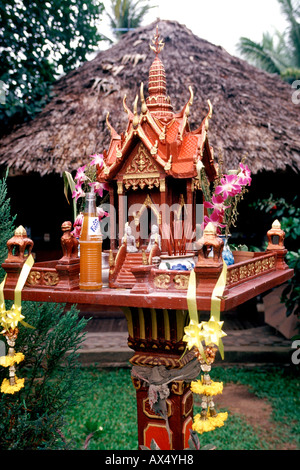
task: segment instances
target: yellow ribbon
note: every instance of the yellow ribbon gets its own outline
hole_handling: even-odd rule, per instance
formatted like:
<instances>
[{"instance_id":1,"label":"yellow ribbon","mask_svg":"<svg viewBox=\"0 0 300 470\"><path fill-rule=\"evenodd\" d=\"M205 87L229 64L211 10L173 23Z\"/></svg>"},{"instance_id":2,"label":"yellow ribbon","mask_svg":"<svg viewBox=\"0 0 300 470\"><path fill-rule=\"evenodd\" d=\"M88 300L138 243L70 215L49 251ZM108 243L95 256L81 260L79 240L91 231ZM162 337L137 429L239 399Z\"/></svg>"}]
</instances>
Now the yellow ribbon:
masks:
<instances>
[{"instance_id":1,"label":"yellow ribbon","mask_svg":"<svg viewBox=\"0 0 300 470\"><path fill-rule=\"evenodd\" d=\"M22 320L25 318L21 313L21 293L34 262L32 255L30 255L27 259L23 266L16 285L14 293L14 303L10 310L6 310L5 306L4 293L3 293L6 280L6 274L4 279L0 285L0 312L1 318L0 322L4 328L6 330L10 328L16 328L20 321L24 326L34 328Z\"/></svg>"},{"instance_id":2,"label":"yellow ribbon","mask_svg":"<svg viewBox=\"0 0 300 470\"><path fill-rule=\"evenodd\" d=\"M187 302L190 319L194 321L196 323L198 323L199 319L198 318L198 314L196 296L196 275L194 270L193 269L190 273L188 288L187 295Z\"/></svg>"},{"instance_id":3,"label":"yellow ribbon","mask_svg":"<svg viewBox=\"0 0 300 470\"><path fill-rule=\"evenodd\" d=\"M223 261L223 267L220 275L212 293L211 304L211 316L213 316L216 321L220 321L220 308L226 283L227 273L227 266L224 260Z\"/></svg>"},{"instance_id":4,"label":"yellow ribbon","mask_svg":"<svg viewBox=\"0 0 300 470\"><path fill-rule=\"evenodd\" d=\"M187 348L190 349L195 346L197 347L204 360L205 358L204 350L202 343L203 338L201 334L201 330L202 328L199 323L197 304L196 297L196 275L194 270L191 270L190 275L187 294L187 302L190 319L190 322L188 326L184 328L185 335L184 335L183 339L187 344Z\"/></svg>"},{"instance_id":5,"label":"yellow ribbon","mask_svg":"<svg viewBox=\"0 0 300 470\"><path fill-rule=\"evenodd\" d=\"M208 322L203 322L199 323L196 296L196 275L193 269L191 272L190 276L187 295L187 301L190 318L190 325L184 328L185 334L183 338L183 341L187 342L187 348L190 349L194 346L198 348L202 357L205 358L202 342L203 340L206 345L213 343L218 346L222 359L224 359L224 348L221 338L226 335L222 329L223 324L220 320L221 303L226 283L227 269L227 265L223 259L223 267L220 275L212 293L210 318Z\"/></svg>"}]
</instances>

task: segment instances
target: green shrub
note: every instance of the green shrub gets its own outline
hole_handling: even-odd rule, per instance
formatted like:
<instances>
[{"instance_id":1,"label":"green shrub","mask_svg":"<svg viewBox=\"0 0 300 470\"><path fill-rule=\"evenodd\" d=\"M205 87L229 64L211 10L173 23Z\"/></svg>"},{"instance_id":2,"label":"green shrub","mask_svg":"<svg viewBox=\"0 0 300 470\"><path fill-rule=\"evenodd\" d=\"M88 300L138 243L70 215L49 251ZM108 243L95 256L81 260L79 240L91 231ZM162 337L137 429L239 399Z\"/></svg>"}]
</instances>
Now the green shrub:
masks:
<instances>
[{"instance_id":1,"label":"green shrub","mask_svg":"<svg viewBox=\"0 0 300 470\"><path fill-rule=\"evenodd\" d=\"M26 359L16 366L16 377L25 379L24 388L14 394L0 393L0 450L16 449L21 450L51 449L68 447L60 430L64 424L64 416L68 407L77 403L80 396L81 372L78 359L78 350L84 338L84 329L88 320L78 318L78 313L74 305L69 311L65 311L65 306L61 304L22 302L22 313L25 317L25 321L34 328L28 328L19 323L19 332L15 348L16 352L22 352ZM10 202L7 197L6 176L0 183L0 264L4 261L6 254L6 242L12 236L14 219L10 213ZM0 366L0 385L4 378L8 378L8 369ZM6 302L6 309L10 308L11 302ZM4 341L4 337L0 334L0 340Z\"/></svg>"}]
</instances>

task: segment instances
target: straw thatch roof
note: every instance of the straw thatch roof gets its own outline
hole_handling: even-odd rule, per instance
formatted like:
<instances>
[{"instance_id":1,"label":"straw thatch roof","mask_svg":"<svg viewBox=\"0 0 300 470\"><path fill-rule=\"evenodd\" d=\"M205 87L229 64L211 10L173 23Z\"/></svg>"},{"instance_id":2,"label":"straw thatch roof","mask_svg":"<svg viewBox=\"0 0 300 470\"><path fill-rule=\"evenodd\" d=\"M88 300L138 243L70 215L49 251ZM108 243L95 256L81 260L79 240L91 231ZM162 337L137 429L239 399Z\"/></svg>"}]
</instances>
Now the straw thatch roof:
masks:
<instances>
[{"instance_id":1,"label":"straw thatch roof","mask_svg":"<svg viewBox=\"0 0 300 470\"><path fill-rule=\"evenodd\" d=\"M292 88L276 76L268 74L229 54L222 48L199 38L184 26L172 21L158 21L159 32L165 43L161 58L166 69L167 91L175 112L180 111L189 98L188 86L192 86L194 97L189 119L191 129L198 127L208 110L207 100L212 101L213 113L209 125L209 139L217 159L218 149L222 150L226 167L235 167L244 155L248 155L247 162L253 173L263 170L284 170L288 165L296 170L300 167L300 120L299 105L292 103ZM123 97L127 94L127 105L131 110L142 81L147 97L148 74L154 56L149 47L157 22L130 32L111 48L100 52L94 60L85 63L79 68L60 79L54 86L55 97L33 121L23 125L2 139L0 146L0 164L7 165L24 172L37 172L43 175L50 173L61 173L65 170L71 171L89 161L89 154L99 153L108 148L111 135L106 123L106 116L109 111L109 122L120 133L126 130L128 116L123 108Z\"/></svg>"}]
</instances>

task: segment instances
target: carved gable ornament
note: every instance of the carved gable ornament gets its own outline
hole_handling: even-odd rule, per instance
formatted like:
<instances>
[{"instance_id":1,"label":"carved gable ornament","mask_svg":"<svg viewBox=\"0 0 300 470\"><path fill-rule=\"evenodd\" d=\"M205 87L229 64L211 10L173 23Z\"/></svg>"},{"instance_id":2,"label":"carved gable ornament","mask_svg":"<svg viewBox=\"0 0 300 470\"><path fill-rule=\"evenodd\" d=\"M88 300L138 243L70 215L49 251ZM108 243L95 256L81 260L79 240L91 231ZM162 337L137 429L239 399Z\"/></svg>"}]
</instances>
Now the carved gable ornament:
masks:
<instances>
[{"instance_id":1,"label":"carved gable ornament","mask_svg":"<svg viewBox=\"0 0 300 470\"><path fill-rule=\"evenodd\" d=\"M139 186L142 190L145 186L151 189L155 186L155 187L159 187L160 183L160 173L155 163L148 153L148 152L144 145L141 143L136 154L126 168L123 176L123 180L125 188L127 189L131 188L135 191Z\"/></svg>"}]
</instances>

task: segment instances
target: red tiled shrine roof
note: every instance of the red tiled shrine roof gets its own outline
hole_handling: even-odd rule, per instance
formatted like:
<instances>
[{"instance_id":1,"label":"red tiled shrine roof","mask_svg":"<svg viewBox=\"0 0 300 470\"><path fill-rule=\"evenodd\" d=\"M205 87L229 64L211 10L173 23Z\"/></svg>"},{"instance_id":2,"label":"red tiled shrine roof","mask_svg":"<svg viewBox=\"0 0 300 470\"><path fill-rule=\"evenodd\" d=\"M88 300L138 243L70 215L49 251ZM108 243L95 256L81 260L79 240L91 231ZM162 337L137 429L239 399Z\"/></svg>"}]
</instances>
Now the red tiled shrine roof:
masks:
<instances>
[{"instance_id":1,"label":"red tiled shrine roof","mask_svg":"<svg viewBox=\"0 0 300 470\"><path fill-rule=\"evenodd\" d=\"M108 152L104 151L104 166L98 175L99 181L109 181L117 178L118 173L122 168L136 144L141 141L151 154L152 158L164 169L165 173L177 178L191 178L197 176L197 162L202 161L209 179L213 180L216 176L216 171L213 159L213 152L208 143L207 133L208 125L212 110L209 102L209 110L198 129L194 131L190 131L188 120L189 109L193 101L193 93L191 87L189 100L180 112L175 115L170 99L167 94L165 69L159 55L164 45L157 31L153 41L154 46L149 46L155 51L155 58L149 70L148 96L145 101L143 83L140 90L141 110L140 116L137 111L138 95L136 98L133 112L127 107L125 97L123 105L128 115L128 124L125 134L120 135L111 127L107 117L107 123L111 131L111 140Z\"/></svg>"}]
</instances>

